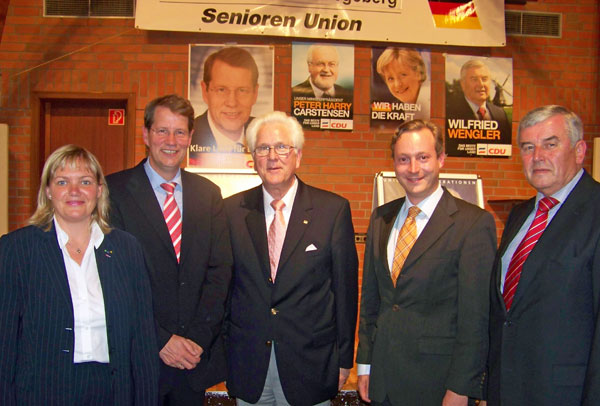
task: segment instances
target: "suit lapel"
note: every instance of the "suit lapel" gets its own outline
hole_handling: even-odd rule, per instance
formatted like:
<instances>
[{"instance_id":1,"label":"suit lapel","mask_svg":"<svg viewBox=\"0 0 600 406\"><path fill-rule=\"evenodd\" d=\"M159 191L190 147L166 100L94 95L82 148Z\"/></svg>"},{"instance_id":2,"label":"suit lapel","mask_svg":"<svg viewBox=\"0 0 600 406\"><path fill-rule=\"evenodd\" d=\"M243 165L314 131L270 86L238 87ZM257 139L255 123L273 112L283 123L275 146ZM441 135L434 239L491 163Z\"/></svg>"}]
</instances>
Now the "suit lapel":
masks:
<instances>
[{"instance_id":1,"label":"suit lapel","mask_svg":"<svg viewBox=\"0 0 600 406\"><path fill-rule=\"evenodd\" d=\"M451 216L458 210L453 197L444 189L444 192L430 219L418 238L405 261L402 272L407 269L419 259L445 232L454 222Z\"/></svg>"},{"instance_id":2,"label":"suit lapel","mask_svg":"<svg viewBox=\"0 0 600 406\"><path fill-rule=\"evenodd\" d=\"M189 176L198 176L187 172L183 170L181 172L181 176L183 195L183 205L184 209L182 215L182 230L181 241L180 264L183 264L188 255L189 250L195 237L195 229L206 229L198 224L200 221L200 214L198 210L188 209L190 210L185 210L185 208L193 208L195 205L195 201L198 197L196 192L200 192L192 189L191 182L188 181ZM169 234L168 243L171 248L172 246L172 242ZM174 248L173 250L173 256L175 259Z\"/></svg>"},{"instance_id":3,"label":"suit lapel","mask_svg":"<svg viewBox=\"0 0 600 406\"><path fill-rule=\"evenodd\" d=\"M504 255L507 248L510 243L515 237L519 230L522 226L528 216L534 208L535 204L535 197L525 203L515 208L515 212L513 214L513 218L510 223L507 223L506 225L498 252L500 256Z\"/></svg>"},{"instance_id":4,"label":"suit lapel","mask_svg":"<svg viewBox=\"0 0 600 406\"><path fill-rule=\"evenodd\" d=\"M266 228L266 223L264 210L262 186L259 186L245 193L242 203L242 207L249 211L246 216L246 223L250 237L253 243L257 255L259 259L262 270L267 280L270 276L270 269Z\"/></svg>"},{"instance_id":5,"label":"suit lapel","mask_svg":"<svg viewBox=\"0 0 600 406\"><path fill-rule=\"evenodd\" d=\"M49 256L43 260L43 261L50 279L54 281L53 285L57 288L60 293L60 297L65 301L69 309L72 309L72 301L63 254L58 244L54 222L50 230L46 232L42 231L44 234L44 243L46 246L40 251Z\"/></svg>"},{"instance_id":6,"label":"suit lapel","mask_svg":"<svg viewBox=\"0 0 600 406\"><path fill-rule=\"evenodd\" d=\"M511 241L513 240L527 218L530 212L534 209L535 203L535 197L524 203L515 207L511 220L505 227L497 254L497 260L495 263L495 271L493 275L495 281L494 285L497 297L499 298L502 305L505 308L503 297L500 287L502 282L502 257Z\"/></svg>"},{"instance_id":7,"label":"suit lapel","mask_svg":"<svg viewBox=\"0 0 600 406\"><path fill-rule=\"evenodd\" d=\"M389 268L389 259L387 253L388 242L395 222L399 212L406 198L400 198L390 203L387 212L381 214L382 222L379 244L379 251L388 274L392 271ZM389 278L390 283L393 281Z\"/></svg>"},{"instance_id":8,"label":"suit lapel","mask_svg":"<svg viewBox=\"0 0 600 406\"><path fill-rule=\"evenodd\" d=\"M112 306L118 303L117 299L112 296L120 290L110 286L118 280L110 275L114 265L112 257L114 254L114 248L109 235L105 235L102 243L98 248L94 250L102 292L104 300L107 326L110 326L115 316L114 312L116 309ZM110 336L110 327L108 332Z\"/></svg>"},{"instance_id":9,"label":"suit lapel","mask_svg":"<svg viewBox=\"0 0 600 406\"><path fill-rule=\"evenodd\" d=\"M498 121L500 117L496 117L495 112L496 112L491 105L491 103L490 102L486 102L486 108L491 120L495 120Z\"/></svg>"},{"instance_id":10,"label":"suit lapel","mask_svg":"<svg viewBox=\"0 0 600 406\"><path fill-rule=\"evenodd\" d=\"M170 236L163 216L162 209L157 200L143 166L145 159L134 168L135 172L126 186L131 195L140 212L146 218L148 223L152 225L159 239L172 255L173 260L176 260L175 254ZM185 205L185 194L184 196L184 207Z\"/></svg>"},{"instance_id":11,"label":"suit lapel","mask_svg":"<svg viewBox=\"0 0 600 406\"><path fill-rule=\"evenodd\" d=\"M473 119L479 120L477 113L475 113L471 107L471 106L467 101L465 97L461 96L459 96L459 100L461 100L461 103L463 107L462 110L466 112L468 111L470 116L472 120Z\"/></svg>"},{"instance_id":12,"label":"suit lapel","mask_svg":"<svg viewBox=\"0 0 600 406\"><path fill-rule=\"evenodd\" d=\"M294 201L291 214L287 228L279 263L278 272L284 268L291 255L295 250L311 222L312 201L310 196L310 192L306 185L298 179L298 187Z\"/></svg>"}]
</instances>

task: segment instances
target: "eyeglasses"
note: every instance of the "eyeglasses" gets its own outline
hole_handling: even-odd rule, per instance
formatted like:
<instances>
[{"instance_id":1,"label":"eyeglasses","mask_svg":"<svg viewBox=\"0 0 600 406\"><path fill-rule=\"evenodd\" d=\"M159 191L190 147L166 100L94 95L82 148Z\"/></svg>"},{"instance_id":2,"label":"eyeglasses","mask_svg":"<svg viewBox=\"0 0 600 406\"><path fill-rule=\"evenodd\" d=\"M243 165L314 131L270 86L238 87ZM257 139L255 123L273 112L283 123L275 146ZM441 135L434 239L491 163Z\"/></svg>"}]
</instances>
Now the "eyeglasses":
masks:
<instances>
[{"instance_id":1,"label":"eyeglasses","mask_svg":"<svg viewBox=\"0 0 600 406\"><path fill-rule=\"evenodd\" d=\"M272 146L262 145L255 148L254 152L256 156L262 157L270 155L270 150L273 149L276 154L280 156L285 156L289 154L295 147L290 145L278 144L279 145Z\"/></svg>"},{"instance_id":2,"label":"eyeglasses","mask_svg":"<svg viewBox=\"0 0 600 406\"><path fill-rule=\"evenodd\" d=\"M176 138L181 139L185 139L189 136L189 132L186 130L180 129L176 129L172 131L170 129L163 127L159 127L161 128L151 128L151 131L161 138L169 136L169 134L173 133Z\"/></svg>"}]
</instances>

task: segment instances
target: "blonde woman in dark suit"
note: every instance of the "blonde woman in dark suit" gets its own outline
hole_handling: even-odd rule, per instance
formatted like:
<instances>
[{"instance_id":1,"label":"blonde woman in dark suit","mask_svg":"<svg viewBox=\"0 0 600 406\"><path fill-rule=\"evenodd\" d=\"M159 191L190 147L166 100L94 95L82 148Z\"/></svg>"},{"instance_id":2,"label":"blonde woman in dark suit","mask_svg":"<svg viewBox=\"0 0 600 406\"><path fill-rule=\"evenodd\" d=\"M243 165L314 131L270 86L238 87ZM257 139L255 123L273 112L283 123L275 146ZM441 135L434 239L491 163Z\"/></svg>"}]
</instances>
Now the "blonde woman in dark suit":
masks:
<instances>
[{"instance_id":1,"label":"blonde woman in dark suit","mask_svg":"<svg viewBox=\"0 0 600 406\"><path fill-rule=\"evenodd\" d=\"M66 145L53 152L44 165L38 197L38 205L29 225L0 238L0 349L0 405L148 405L157 403L158 362L149 284L141 248L133 236L118 230L112 230L108 223L108 192L100 165L92 154L78 146Z\"/></svg>"}]
</instances>

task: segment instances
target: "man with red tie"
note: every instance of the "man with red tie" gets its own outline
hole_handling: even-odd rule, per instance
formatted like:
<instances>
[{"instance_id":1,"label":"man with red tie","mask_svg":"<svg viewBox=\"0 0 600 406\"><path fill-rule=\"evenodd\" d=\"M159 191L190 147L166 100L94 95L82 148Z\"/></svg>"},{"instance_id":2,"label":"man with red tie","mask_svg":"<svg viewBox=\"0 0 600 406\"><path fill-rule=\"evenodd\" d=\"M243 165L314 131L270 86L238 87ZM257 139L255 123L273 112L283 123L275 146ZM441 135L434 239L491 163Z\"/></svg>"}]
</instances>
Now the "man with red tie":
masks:
<instances>
[{"instance_id":1,"label":"man with red tie","mask_svg":"<svg viewBox=\"0 0 600 406\"><path fill-rule=\"evenodd\" d=\"M550 105L534 109L523 117L519 125L517 142L520 149L525 177L538 192L535 197L513 208L508 218L492 273L491 294L488 406L517 406L526 405L557 406L600 405L600 336L598 320L600 307L600 185L582 168L586 150L581 119L574 113L563 106Z\"/></svg>"},{"instance_id":2,"label":"man with red tie","mask_svg":"<svg viewBox=\"0 0 600 406\"><path fill-rule=\"evenodd\" d=\"M460 84L462 92L452 97L448 97L446 101L446 118L451 119L478 120L492 120L496 121L498 130L510 140L511 130L511 124L508 120L506 113L502 107L496 105L490 100L491 90L493 83L491 73L487 65L481 59L471 59L463 64L460 71Z\"/></svg>"},{"instance_id":3,"label":"man with red tie","mask_svg":"<svg viewBox=\"0 0 600 406\"><path fill-rule=\"evenodd\" d=\"M225 362L222 342L221 329L231 270L231 251L223 204L219 188L208 180L180 169L193 135L194 111L188 100L176 95L166 95L153 100L145 107L143 137L149 156L133 168L107 176L111 202L111 225L134 234L143 247L151 283L157 338L160 350L159 354L148 354L149 357L160 356L161 368L159 387L160 405L198 405L204 402L205 389L225 379Z\"/></svg>"}]
</instances>

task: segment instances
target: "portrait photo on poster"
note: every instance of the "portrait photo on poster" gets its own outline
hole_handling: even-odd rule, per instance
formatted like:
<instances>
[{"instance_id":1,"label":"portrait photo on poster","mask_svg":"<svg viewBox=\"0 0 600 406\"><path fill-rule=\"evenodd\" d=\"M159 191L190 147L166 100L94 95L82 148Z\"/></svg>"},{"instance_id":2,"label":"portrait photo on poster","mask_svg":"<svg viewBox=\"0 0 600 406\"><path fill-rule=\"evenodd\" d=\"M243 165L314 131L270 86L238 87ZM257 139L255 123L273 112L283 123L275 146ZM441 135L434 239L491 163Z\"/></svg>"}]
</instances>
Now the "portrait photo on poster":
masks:
<instances>
[{"instance_id":1,"label":"portrait photo on poster","mask_svg":"<svg viewBox=\"0 0 600 406\"><path fill-rule=\"evenodd\" d=\"M189 98L195 112L194 130L188 156L188 166L198 168L246 169L252 168L252 160L246 144L245 131L252 118L273 110L273 76L274 54L272 46L247 45L200 45L190 45L189 60Z\"/></svg>"},{"instance_id":2,"label":"portrait photo on poster","mask_svg":"<svg viewBox=\"0 0 600 406\"><path fill-rule=\"evenodd\" d=\"M324 130L349 131L353 129L354 70L354 45L345 45L325 43L299 43L292 43L292 67L291 90L292 95L291 110L292 114L306 130Z\"/></svg>"},{"instance_id":3,"label":"portrait photo on poster","mask_svg":"<svg viewBox=\"0 0 600 406\"><path fill-rule=\"evenodd\" d=\"M430 119L431 83L431 59L430 52L426 50L395 46L393 47L372 47L370 116L371 130L392 132L403 122L415 119Z\"/></svg>"},{"instance_id":4,"label":"portrait photo on poster","mask_svg":"<svg viewBox=\"0 0 600 406\"><path fill-rule=\"evenodd\" d=\"M447 156L466 157L510 157L512 153L511 141L512 135L513 87L512 58L498 58L463 55L448 55L445 58L446 116L445 136L446 152Z\"/></svg>"}]
</instances>

